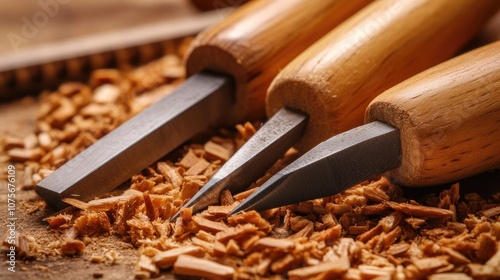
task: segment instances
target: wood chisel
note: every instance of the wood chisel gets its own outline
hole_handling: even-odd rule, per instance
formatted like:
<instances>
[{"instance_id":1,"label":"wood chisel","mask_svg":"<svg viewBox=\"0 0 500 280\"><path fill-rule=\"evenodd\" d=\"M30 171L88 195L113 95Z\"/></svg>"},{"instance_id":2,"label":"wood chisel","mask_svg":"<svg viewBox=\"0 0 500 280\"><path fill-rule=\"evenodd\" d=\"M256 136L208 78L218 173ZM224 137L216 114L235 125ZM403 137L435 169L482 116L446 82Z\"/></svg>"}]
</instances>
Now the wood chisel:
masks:
<instances>
[{"instance_id":1,"label":"wood chisel","mask_svg":"<svg viewBox=\"0 0 500 280\"><path fill-rule=\"evenodd\" d=\"M452 182L481 172L500 167L500 42L495 42L445 62L427 70L391 88L373 100L367 108L365 120L367 124L331 138L321 143L272 177L244 201L233 209L232 213L251 209L259 211L318 198L330 196L341 192L349 187L387 171L387 176L395 183L407 186L428 186Z\"/></svg>"},{"instance_id":2,"label":"wood chisel","mask_svg":"<svg viewBox=\"0 0 500 280\"><path fill-rule=\"evenodd\" d=\"M262 0L249 3L240 8L221 23L204 32L194 40L186 59L186 71L191 77L170 94L101 139L37 184L35 190L52 207L59 209L66 206L61 198L72 197L87 201L114 188L198 133L213 125L225 125L264 116L264 101L265 91L280 69L310 45L351 15L369 3L370 0L355 1L345 0L326 1L318 0L311 1L303 0L282 1Z\"/></svg>"},{"instance_id":3,"label":"wood chisel","mask_svg":"<svg viewBox=\"0 0 500 280\"><path fill-rule=\"evenodd\" d=\"M267 113L271 117L244 146L240 148L184 207L190 207L196 212L218 202L221 191L226 188L233 192L242 191L257 179L293 145L304 152L331 136L363 124L364 109L371 100L388 88L421 71L448 59L460 49L500 7L500 1L446 1L423 0L415 1L383 0L374 2L343 23L299 56L279 73L271 85L266 101Z\"/></svg>"}]
</instances>

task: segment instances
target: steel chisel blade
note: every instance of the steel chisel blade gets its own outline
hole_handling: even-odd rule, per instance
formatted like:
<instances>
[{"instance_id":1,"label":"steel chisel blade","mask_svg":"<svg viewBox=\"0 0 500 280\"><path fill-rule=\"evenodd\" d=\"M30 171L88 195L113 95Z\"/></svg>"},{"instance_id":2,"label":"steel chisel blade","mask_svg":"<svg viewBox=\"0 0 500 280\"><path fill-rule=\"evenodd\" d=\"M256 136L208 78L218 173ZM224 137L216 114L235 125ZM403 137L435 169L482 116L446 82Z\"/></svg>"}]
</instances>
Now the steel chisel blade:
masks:
<instances>
[{"instance_id":1,"label":"steel chisel blade","mask_svg":"<svg viewBox=\"0 0 500 280\"><path fill-rule=\"evenodd\" d=\"M168 153L201 131L212 125L216 125L232 102L232 79L223 75L208 73L199 73L187 79L184 83L171 93L128 121L123 124L59 168L53 173L37 184L35 190L51 207L58 209L68 206L61 200L66 197L74 197L86 201L111 190L128 179L133 175Z\"/></svg>"},{"instance_id":2,"label":"steel chisel blade","mask_svg":"<svg viewBox=\"0 0 500 280\"><path fill-rule=\"evenodd\" d=\"M318 198L334 195L358 183L389 170L396 168L401 165L401 149L399 131L393 127L384 123L376 121L359 127L331 138L323 142L286 167L267 181L256 191L234 209L230 214L248 210L255 210L260 211Z\"/></svg>"},{"instance_id":3,"label":"steel chisel blade","mask_svg":"<svg viewBox=\"0 0 500 280\"><path fill-rule=\"evenodd\" d=\"M244 190L260 177L264 175L265 171L283 155L302 135L307 124L308 119L307 115L287 108L283 108L258 130L214 175L198 193L183 206L186 208L192 207L195 213L204 209L210 205L218 203L221 191L228 188L231 192L236 193ZM174 221L179 215L179 211L172 218Z\"/></svg>"}]
</instances>

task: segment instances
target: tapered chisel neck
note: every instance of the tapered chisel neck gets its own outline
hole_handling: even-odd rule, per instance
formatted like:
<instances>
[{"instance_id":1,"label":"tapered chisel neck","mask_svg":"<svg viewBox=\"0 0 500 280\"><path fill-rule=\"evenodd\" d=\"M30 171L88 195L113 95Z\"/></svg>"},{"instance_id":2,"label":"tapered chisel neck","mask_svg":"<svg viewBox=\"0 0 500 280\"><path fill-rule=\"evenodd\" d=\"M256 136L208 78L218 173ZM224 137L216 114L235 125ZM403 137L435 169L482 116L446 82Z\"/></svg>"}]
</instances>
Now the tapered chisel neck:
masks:
<instances>
[{"instance_id":1,"label":"tapered chisel neck","mask_svg":"<svg viewBox=\"0 0 500 280\"><path fill-rule=\"evenodd\" d=\"M38 184L35 190L46 202L56 209L60 209L66 206L62 199L66 197L72 197L86 201L111 190L127 180L133 175L162 157L198 133L213 125L217 125L224 116L224 112L233 104L233 83L230 77L206 72L193 75L171 93L147 109L117 128L72 159Z\"/></svg>"},{"instance_id":2,"label":"tapered chisel neck","mask_svg":"<svg viewBox=\"0 0 500 280\"><path fill-rule=\"evenodd\" d=\"M235 208L230 214L248 210L261 211L313 199L334 195L354 185L384 172L398 167L401 163L401 150L399 130L382 122L375 121L341 134L321 143L303 156L279 172L265 183L255 192ZM322 186L320 187L311 187L304 191L305 186Z\"/></svg>"},{"instance_id":3,"label":"tapered chisel neck","mask_svg":"<svg viewBox=\"0 0 500 280\"><path fill-rule=\"evenodd\" d=\"M198 212L211 205L218 203L222 190L229 188L231 192L239 192L244 190L259 178L264 175L265 171L274 163L302 136L307 124L308 117L304 113L290 109L283 108L271 118L246 142L244 146L237 151L205 185L195 196L184 205L185 208L192 207L194 212ZM171 218L174 220L179 216L179 212Z\"/></svg>"}]
</instances>

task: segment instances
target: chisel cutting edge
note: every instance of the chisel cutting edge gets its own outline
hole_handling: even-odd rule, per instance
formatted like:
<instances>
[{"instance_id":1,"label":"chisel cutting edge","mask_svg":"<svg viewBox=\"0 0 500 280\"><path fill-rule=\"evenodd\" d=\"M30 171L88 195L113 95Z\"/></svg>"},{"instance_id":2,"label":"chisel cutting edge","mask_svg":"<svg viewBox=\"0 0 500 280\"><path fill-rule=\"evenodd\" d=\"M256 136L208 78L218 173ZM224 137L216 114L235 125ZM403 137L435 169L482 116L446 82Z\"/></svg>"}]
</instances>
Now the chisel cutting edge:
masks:
<instances>
[{"instance_id":1,"label":"chisel cutting edge","mask_svg":"<svg viewBox=\"0 0 500 280\"><path fill-rule=\"evenodd\" d=\"M330 1L312 0L271 1L262 0L245 4L221 23L200 34L194 41L186 58L186 72L192 77L182 86L167 96L156 105L137 115L117 129L98 141L86 151L78 155L36 185L35 190L48 204L57 209L64 207L63 198L72 197L87 201L116 187L196 134L211 126L232 124L251 119L263 117L265 91L280 69L306 48L351 15L366 5L371 0L334 0ZM207 70L213 71L210 75Z\"/></svg>"},{"instance_id":2,"label":"chisel cutting edge","mask_svg":"<svg viewBox=\"0 0 500 280\"><path fill-rule=\"evenodd\" d=\"M408 186L426 186L452 182L500 166L500 94L500 42L496 42L443 63L419 74L401 83L385 92L372 101L366 112L367 124L331 138L321 143L272 177L245 200L234 208L231 214L247 210L255 210L260 211L313 199L331 196L385 171L393 182ZM310 186L304 191L304 185Z\"/></svg>"},{"instance_id":3,"label":"chisel cutting edge","mask_svg":"<svg viewBox=\"0 0 500 280\"><path fill-rule=\"evenodd\" d=\"M236 193L243 190L256 180L293 145L304 152L327 138L362 124L364 111L370 101L385 90L410 77L453 56L488 20L500 6L499 1L449 0L422 0L414 1L382 0L372 3L344 22L287 65L273 81L266 97L266 110L270 118L244 146L234 154L196 195L184 205L196 212L218 202L220 193L224 188Z\"/></svg>"}]
</instances>

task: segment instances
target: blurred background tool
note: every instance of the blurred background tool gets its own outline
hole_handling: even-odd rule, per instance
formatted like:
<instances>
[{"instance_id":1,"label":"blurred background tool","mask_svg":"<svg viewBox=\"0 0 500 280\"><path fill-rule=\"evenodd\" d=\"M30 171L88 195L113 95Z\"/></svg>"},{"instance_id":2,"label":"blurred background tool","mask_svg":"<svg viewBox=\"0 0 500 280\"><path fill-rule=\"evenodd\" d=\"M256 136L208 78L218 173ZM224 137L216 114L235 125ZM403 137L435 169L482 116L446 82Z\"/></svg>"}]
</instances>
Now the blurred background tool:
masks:
<instances>
[{"instance_id":1,"label":"blurred background tool","mask_svg":"<svg viewBox=\"0 0 500 280\"><path fill-rule=\"evenodd\" d=\"M226 188L235 193L242 191L255 181L294 144L304 152L329 137L362 124L364 111L369 102L383 91L421 71L451 57L462 48L499 8L500 1L399 1L375 1L349 19L299 56L282 71L272 83L267 96L267 114L273 117L238 151L184 207L193 207L194 213L219 202L220 192Z\"/></svg>"},{"instance_id":2,"label":"blurred background tool","mask_svg":"<svg viewBox=\"0 0 500 280\"><path fill-rule=\"evenodd\" d=\"M62 198L75 197L81 200L89 200L114 188L198 133L213 125L235 124L244 120L260 118L264 115L264 101L265 91L280 69L306 48L340 23L370 2L345 0L325 1L315 0L271 1L264 0L250 2L230 15L221 23L205 31L194 40L187 55L186 70L190 78L170 94L108 134L37 184L36 191L48 204L57 209L65 207Z\"/></svg>"},{"instance_id":3,"label":"blurred background tool","mask_svg":"<svg viewBox=\"0 0 500 280\"><path fill-rule=\"evenodd\" d=\"M334 195L354 185L386 171L392 170L387 174L395 183L407 186L427 186L451 182L489 170L500 167L500 130L498 125L500 118L500 42L496 42L445 62L404 81L375 98L366 111L366 124L324 141L271 178L244 201L233 209L232 213L248 210L260 211L313 199Z\"/></svg>"},{"instance_id":4,"label":"blurred background tool","mask_svg":"<svg viewBox=\"0 0 500 280\"><path fill-rule=\"evenodd\" d=\"M64 81L86 81L92 70L103 68L117 68L126 70L159 58L173 49L185 38L196 34L221 20L237 6L222 3L213 11L201 12L187 0L156 1L152 0L142 1L133 0L119 1L67 1L45 0L23 5L8 1L2 1L0 15L2 22L0 32L4 35L0 41L0 102L28 95L34 95L44 90L55 88Z\"/></svg>"}]
</instances>

